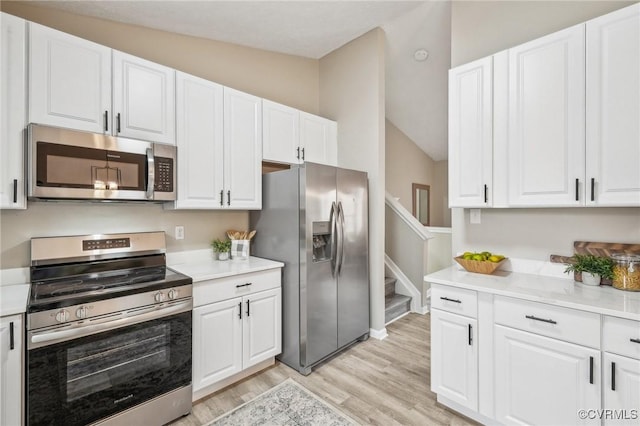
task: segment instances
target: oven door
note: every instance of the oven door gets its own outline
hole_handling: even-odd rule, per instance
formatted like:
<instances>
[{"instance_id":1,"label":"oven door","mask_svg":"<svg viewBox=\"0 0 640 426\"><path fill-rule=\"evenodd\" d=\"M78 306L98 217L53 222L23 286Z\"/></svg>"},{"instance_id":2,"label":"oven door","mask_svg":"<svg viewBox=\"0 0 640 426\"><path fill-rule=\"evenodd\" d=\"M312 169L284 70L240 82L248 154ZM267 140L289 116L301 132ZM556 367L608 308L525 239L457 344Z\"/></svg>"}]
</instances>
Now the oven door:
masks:
<instances>
[{"instance_id":1,"label":"oven door","mask_svg":"<svg viewBox=\"0 0 640 426\"><path fill-rule=\"evenodd\" d=\"M83 425L99 420L191 383L192 367L192 341L191 335L192 311L182 313L51 345L29 350L27 354L27 418L30 425L50 424Z\"/></svg>"}]
</instances>

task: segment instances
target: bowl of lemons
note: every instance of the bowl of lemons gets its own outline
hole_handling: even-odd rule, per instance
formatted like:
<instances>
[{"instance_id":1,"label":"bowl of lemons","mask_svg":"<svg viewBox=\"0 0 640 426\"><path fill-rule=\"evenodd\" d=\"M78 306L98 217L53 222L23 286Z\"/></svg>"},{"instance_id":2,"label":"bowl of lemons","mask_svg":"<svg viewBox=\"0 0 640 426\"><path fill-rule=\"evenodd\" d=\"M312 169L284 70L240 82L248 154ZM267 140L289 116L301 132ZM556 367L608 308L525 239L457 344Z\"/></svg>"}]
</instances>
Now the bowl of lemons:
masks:
<instances>
[{"instance_id":1,"label":"bowl of lemons","mask_svg":"<svg viewBox=\"0 0 640 426\"><path fill-rule=\"evenodd\" d=\"M508 259L504 256L486 251L482 252L466 252L461 255L454 258L454 260L469 272L485 274L492 274Z\"/></svg>"}]
</instances>

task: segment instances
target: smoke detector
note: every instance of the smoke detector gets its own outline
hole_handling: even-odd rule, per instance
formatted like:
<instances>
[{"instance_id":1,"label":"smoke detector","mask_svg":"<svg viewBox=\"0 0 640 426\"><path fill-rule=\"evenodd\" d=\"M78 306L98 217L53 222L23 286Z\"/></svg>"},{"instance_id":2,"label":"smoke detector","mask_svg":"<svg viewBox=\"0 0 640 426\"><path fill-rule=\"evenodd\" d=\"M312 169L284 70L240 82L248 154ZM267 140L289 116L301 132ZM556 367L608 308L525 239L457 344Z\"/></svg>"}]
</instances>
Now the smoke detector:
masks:
<instances>
[{"instance_id":1,"label":"smoke detector","mask_svg":"<svg viewBox=\"0 0 640 426\"><path fill-rule=\"evenodd\" d=\"M419 62L425 61L428 57L429 56L429 52L425 49L419 49L414 52L414 59Z\"/></svg>"}]
</instances>

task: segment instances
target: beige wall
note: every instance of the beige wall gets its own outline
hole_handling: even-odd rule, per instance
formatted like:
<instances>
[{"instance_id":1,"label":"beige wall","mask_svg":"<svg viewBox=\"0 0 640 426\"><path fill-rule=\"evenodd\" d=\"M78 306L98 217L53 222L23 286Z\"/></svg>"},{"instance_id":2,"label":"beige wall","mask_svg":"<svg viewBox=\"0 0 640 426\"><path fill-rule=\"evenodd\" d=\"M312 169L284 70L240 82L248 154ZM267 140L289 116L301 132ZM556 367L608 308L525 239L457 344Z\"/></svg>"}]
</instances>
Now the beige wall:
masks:
<instances>
[{"instance_id":1,"label":"beige wall","mask_svg":"<svg viewBox=\"0 0 640 426\"><path fill-rule=\"evenodd\" d=\"M169 33L103 20L78 16L3 0L0 4L2 11L55 28L231 87L317 114L319 106L319 61ZM166 211L158 205L65 203L29 203L26 211L0 211L0 268L27 267L29 262L28 238L39 236L128 231L165 230L168 235L168 251L178 251L207 248L212 239L223 236L226 229L233 228L242 229L248 227L248 212L184 211ZM185 225L185 240L173 241L174 225Z\"/></svg>"},{"instance_id":2,"label":"beige wall","mask_svg":"<svg viewBox=\"0 0 640 426\"><path fill-rule=\"evenodd\" d=\"M367 171L369 180L369 243L371 328L375 330L384 330L384 256L385 202L385 144L384 51L384 32L380 29L375 29L320 59L320 114L338 121L338 162L341 167Z\"/></svg>"},{"instance_id":3,"label":"beige wall","mask_svg":"<svg viewBox=\"0 0 640 426\"><path fill-rule=\"evenodd\" d=\"M573 242L577 240L612 242L640 242L640 208L556 208L552 209L482 209L481 224L469 225L469 209L452 209L452 225L453 231L452 250L454 254L466 250L484 250L500 252L511 257L541 260L549 260L549 254L571 255L573 251ZM482 57L537 37L612 11L629 4L628 2L541 2L537 1L521 2L486 2L482 1L464 2L454 1L452 7L452 66Z\"/></svg>"},{"instance_id":4,"label":"beige wall","mask_svg":"<svg viewBox=\"0 0 640 426\"><path fill-rule=\"evenodd\" d=\"M413 141L387 119L385 128L386 138L386 191L398 198L400 202L408 211L412 213L412 183L430 185L430 226L447 227L451 225L447 194L448 183L447 174L447 161L436 162L416 145Z\"/></svg>"}]
</instances>

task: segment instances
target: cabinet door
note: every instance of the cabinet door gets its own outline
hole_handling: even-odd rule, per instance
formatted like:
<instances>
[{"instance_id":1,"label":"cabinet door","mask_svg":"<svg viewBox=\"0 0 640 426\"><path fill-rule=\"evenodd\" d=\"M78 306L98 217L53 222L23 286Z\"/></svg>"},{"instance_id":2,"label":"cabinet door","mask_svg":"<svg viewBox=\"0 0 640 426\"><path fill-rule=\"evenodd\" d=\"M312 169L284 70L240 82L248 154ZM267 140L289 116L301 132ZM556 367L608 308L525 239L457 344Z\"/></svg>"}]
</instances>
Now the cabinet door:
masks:
<instances>
[{"instance_id":1,"label":"cabinet door","mask_svg":"<svg viewBox=\"0 0 640 426\"><path fill-rule=\"evenodd\" d=\"M449 207L484 207L491 206L490 196L492 181L492 116L492 58L488 57L450 70L449 75Z\"/></svg>"},{"instance_id":2,"label":"cabinet door","mask_svg":"<svg viewBox=\"0 0 640 426\"><path fill-rule=\"evenodd\" d=\"M242 370L242 337L241 298L236 298L199 307L193 310L193 390L198 390L215 383Z\"/></svg>"},{"instance_id":3,"label":"cabinet door","mask_svg":"<svg viewBox=\"0 0 640 426\"><path fill-rule=\"evenodd\" d=\"M178 192L175 207L186 209L209 209L222 208L223 174L223 86L185 73L178 72L176 76L177 144L179 154L177 169Z\"/></svg>"},{"instance_id":4,"label":"cabinet door","mask_svg":"<svg viewBox=\"0 0 640 426\"><path fill-rule=\"evenodd\" d=\"M156 142L175 144L175 70L122 52L113 50L113 97L114 105L113 112L114 134L132 138Z\"/></svg>"},{"instance_id":5,"label":"cabinet door","mask_svg":"<svg viewBox=\"0 0 640 426\"><path fill-rule=\"evenodd\" d=\"M509 145L508 164L509 206L575 206L584 205L584 194L585 94L585 76L584 23L521 45L509 50Z\"/></svg>"},{"instance_id":6,"label":"cabinet door","mask_svg":"<svg viewBox=\"0 0 640 426\"><path fill-rule=\"evenodd\" d=\"M640 206L640 168L638 164L640 157L640 3L587 22L586 27L587 31L586 152L586 195L587 205L610 206Z\"/></svg>"},{"instance_id":7,"label":"cabinet door","mask_svg":"<svg viewBox=\"0 0 640 426\"><path fill-rule=\"evenodd\" d=\"M106 47L50 28L31 22L29 22L29 122L51 125L99 133L110 131L108 117L111 110L111 49Z\"/></svg>"},{"instance_id":8,"label":"cabinet door","mask_svg":"<svg viewBox=\"0 0 640 426\"><path fill-rule=\"evenodd\" d=\"M305 161L322 164L337 166L337 123L331 120L304 112L300 112L300 133L301 161Z\"/></svg>"},{"instance_id":9,"label":"cabinet door","mask_svg":"<svg viewBox=\"0 0 640 426\"><path fill-rule=\"evenodd\" d=\"M243 298L244 319L243 340L243 367L247 368L281 353L281 289L277 288L253 294Z\"/></svg>"},{"instance_id":10,"label":"cabinet door","mask_svg":"<svg viewBox=\"0 0 640 426\"><path fill-rule=\"evenodd\" d=\"M263 160L270 161L294 164L301 163L300 150L300 112L296 109L263 99L262 102L263 112Z\"/></svg>"},{"instance_id":11,"label":"cabinet door","mask_svg":"<svg viewBox=\"0 0 640 426\"><path fill-rule=\"evenodd\" d=\"M606 413L612 413L610 418L605 417L604 422L605 425L638 425L640 413L639 400L640 402L640 360L620 356L605 352L603 357L605 378L604 383L604 410L614 410ZM614 414L620 416L619 418L613 418Z\"/></svg>"},{"instance_id":12,"label":"cabinet door","mask_svg":"<svg viewBox=\"0 0 640 426\"><path fill-rule=\"evenodd\" d=\"M599 418L581 419L577 412L582 409L591 409L596 410L600 408L601 377L600 372L600 351L497 325L494 328L495 349L494 354L496 420L503 424L529 424L533 425L554 424L562 425L585 424L600 424Z\"/></svg>"},{"instance_id":13,"label":"cabinet door","mask_svg":"<svg viewBox=\"0 0 640 426\"><path fill-rule=\"evenodd\" d=\"M436 393L473 410L478 410L478 371L477 324L476 320L466 317L434 309L431 313L431 390Z\"/></svg>"},{"instance_id":14,"label":"cabinet door","mask_svg":"<svg viewBox=\"0 0 640 426\"><path fill-rule=\"evenodd\" d=\"M225 206L234 209L260 209L262 204L262 181L261 170L262 148L262 115L261 98L225 87L224 92L224 160Z\"/></svg>"},{"instance_id":15,"label":"cabinet door","mask_svg":"<svg viewBox=\"0 0 640 426\"><path fill-rule=\"evenodd\" d=\"M0 12L0 163L0 209L26 209L25 187L23 166L24 150L24 131L26 124L26 21L20 18Z\"/></svg>"},{"instance_id":16,"label":"cabinet door","mask_svg":"<svg viewBox=\"0 0 640 426\"><path fill-rule=\"evenodd\" d=\"M23 402L23 373L22 316L16 315L14 316L4 317L0 319L0 424L5 425L18 425L22 424Z\"/></svg>"}]
</instances>

